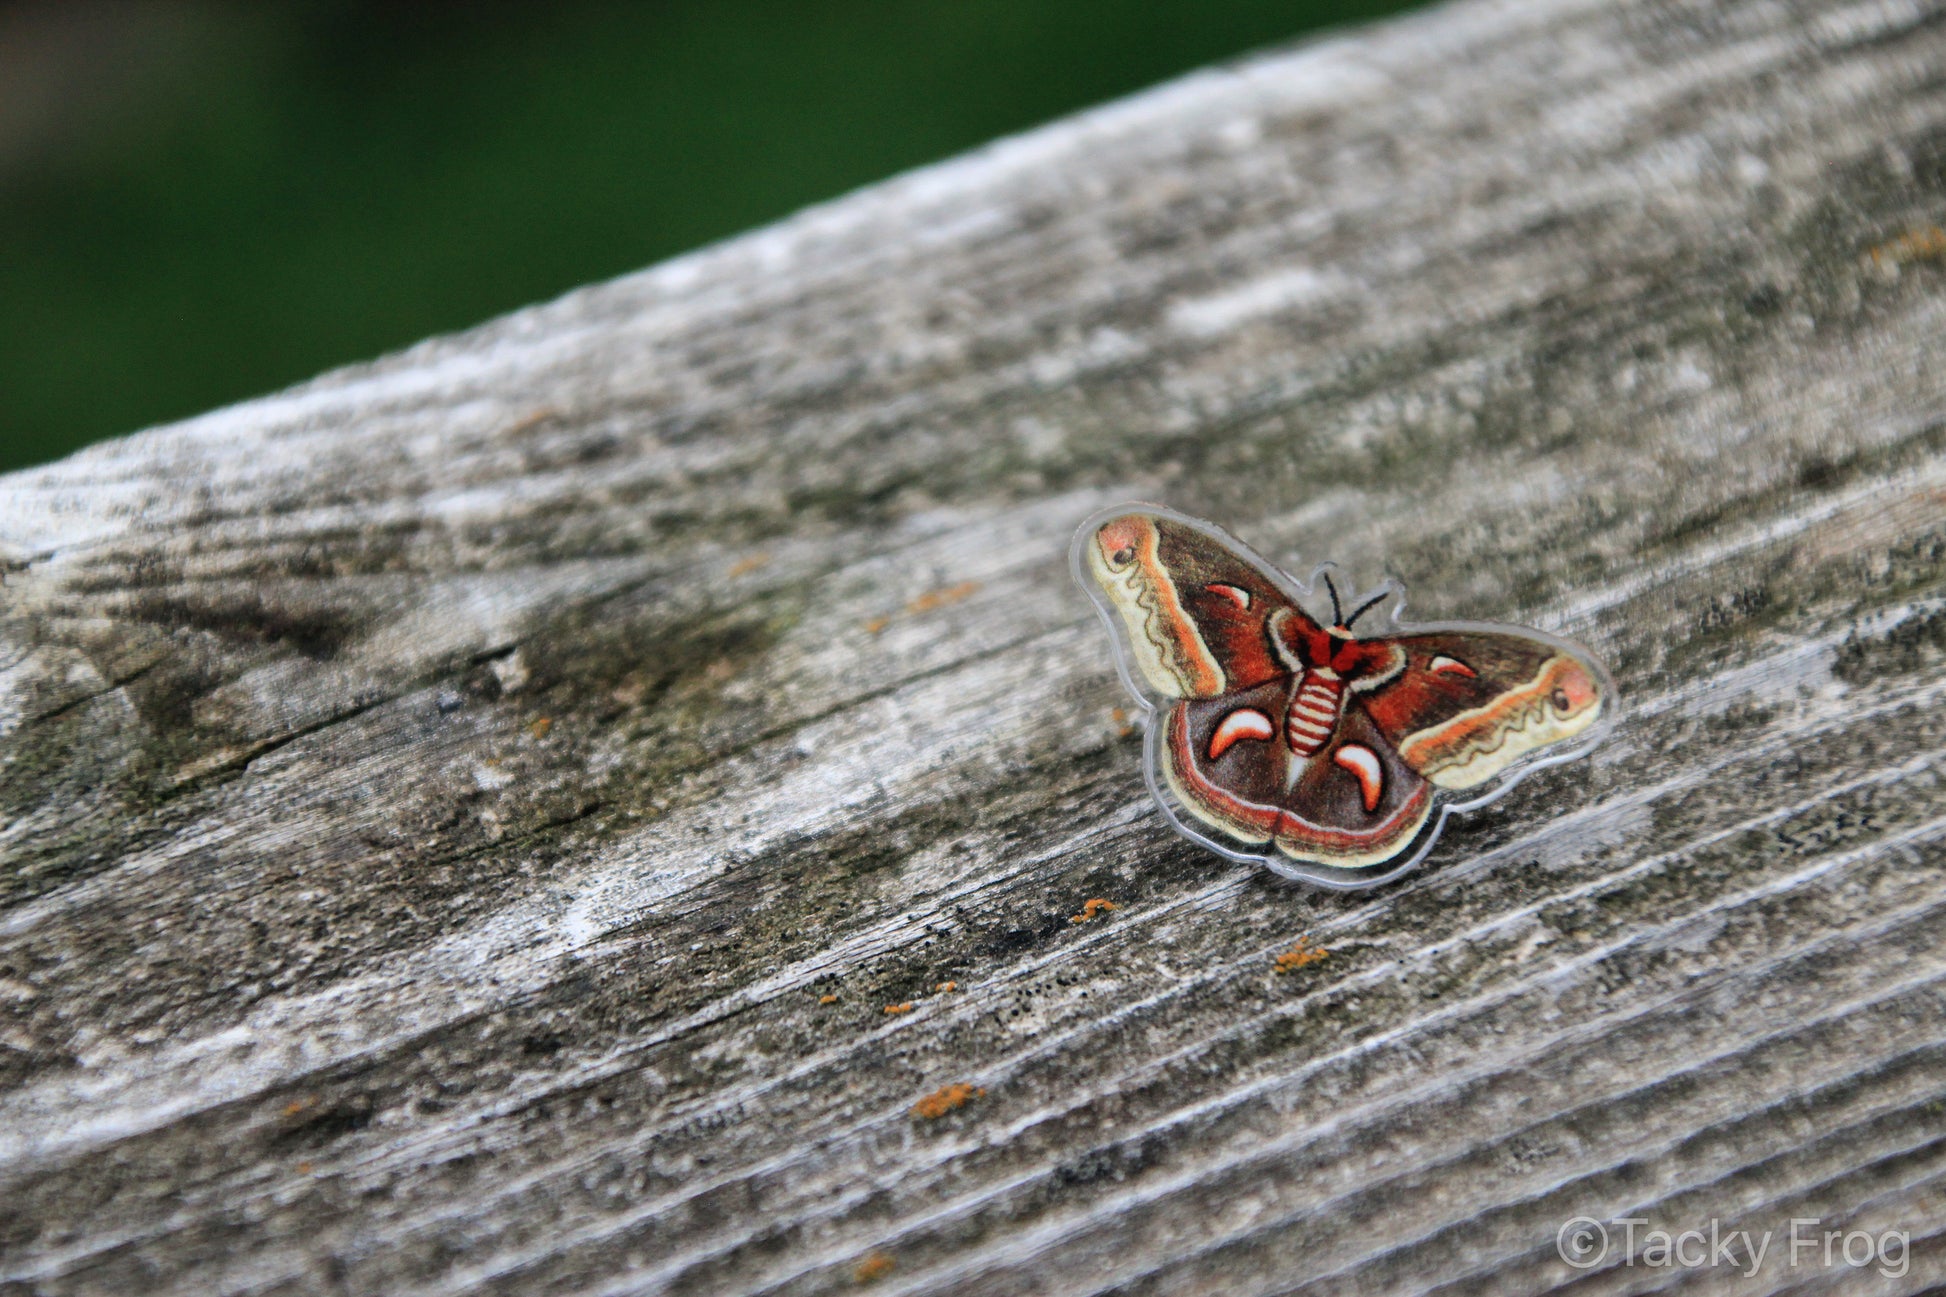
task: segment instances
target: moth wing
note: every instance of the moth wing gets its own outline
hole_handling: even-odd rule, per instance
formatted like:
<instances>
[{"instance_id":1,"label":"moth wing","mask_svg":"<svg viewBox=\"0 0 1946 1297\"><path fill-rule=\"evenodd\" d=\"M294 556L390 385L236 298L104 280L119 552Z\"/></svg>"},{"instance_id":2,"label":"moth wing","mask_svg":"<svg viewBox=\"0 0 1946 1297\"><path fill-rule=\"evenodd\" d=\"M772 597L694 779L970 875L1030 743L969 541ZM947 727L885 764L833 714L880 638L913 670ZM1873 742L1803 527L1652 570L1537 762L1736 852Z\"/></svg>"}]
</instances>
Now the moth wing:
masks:
<instances>
[{"instance_id":1,"label":"moth wing","mask_svg":"<svg viewBox=\"0 0 1946 1297\"><path fill-rule=\"evenodd\" d=\"M1584 653L1567 644L1510 626L1429 631L1390 638L1405 652L1405 666L1395 677L1360 698L1364 711L1406 765L1440 788L1460 790L1483 784L1535 750L1570 739L1592 727L1610 704L1612 688L1600 668Z\"/></svg>"},{"instance_id":2,"label":"moth wing","mask_svg":"<svg viewBox=\"0 0 1946 1297\"><path fill-rule=\"evenodd\" d=\"M1249 690L1290 673L1272 649L1269 620L1280 613L1297 618L1296 630L1315 629L1314 624L1279 587L1266 566L1228 538L1167 515L1130 510L1098 523L1082 542L1085 568L1122 628L1121 639L1136 670L1159 697L1205 699Z\"/></svg>"},{"instance_id":3,"label":"moth wing","mask_svg":"<svg viewBox=\"0 0 1946 1297\"><path fill-rule=\"evenodd\" d=\"M1392 858L1415 838L1430 813L1432 797L1428 781L1404 761L1356 700L1349 702L1329 744L1308 758L1297 757L1278 734L1290 702L1291 681L1279 679L1239 693L1178 703L1170 712L1162 738L1161 768L1177 801L1197 819L1249 844L1271 843L1290 858L1344 868L1366 867Z\"/></svg>"}]
</instances>

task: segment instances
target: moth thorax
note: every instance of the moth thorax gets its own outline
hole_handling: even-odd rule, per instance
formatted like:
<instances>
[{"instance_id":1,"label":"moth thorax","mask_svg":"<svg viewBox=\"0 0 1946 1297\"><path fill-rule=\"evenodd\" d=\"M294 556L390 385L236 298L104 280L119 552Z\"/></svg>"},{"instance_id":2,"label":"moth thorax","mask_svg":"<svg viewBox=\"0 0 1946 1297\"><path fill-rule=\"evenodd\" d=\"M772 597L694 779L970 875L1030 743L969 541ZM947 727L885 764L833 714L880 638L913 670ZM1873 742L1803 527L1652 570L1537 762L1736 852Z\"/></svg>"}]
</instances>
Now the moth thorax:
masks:
<instances>
[{"instance_id":1,"label":"moth thorax","mask_svg":"<svg viewBox=\"0 0 1946 1297\"><path fill-rule=\"evenodd\" d=\"M1291 752L1299 758L1308 758L1326 745L1336 727L1342 701L1344 682L1336 673L1312 669L1303 673L1286 714L1286 739Z\"/></svg>"}]
</instances>

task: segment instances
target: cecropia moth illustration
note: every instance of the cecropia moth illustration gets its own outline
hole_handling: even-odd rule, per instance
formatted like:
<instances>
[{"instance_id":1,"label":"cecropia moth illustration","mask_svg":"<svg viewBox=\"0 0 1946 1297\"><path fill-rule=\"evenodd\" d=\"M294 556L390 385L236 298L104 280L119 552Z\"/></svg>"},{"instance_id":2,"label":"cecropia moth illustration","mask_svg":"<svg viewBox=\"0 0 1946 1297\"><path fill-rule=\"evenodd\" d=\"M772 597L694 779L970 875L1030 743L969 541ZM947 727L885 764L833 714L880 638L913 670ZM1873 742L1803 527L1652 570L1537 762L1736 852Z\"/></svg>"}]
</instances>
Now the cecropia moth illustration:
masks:
<instances>
[{"instance_id":1,"label":"cecropia moth illustration","mask_svg":"<svg viewBox=\"0 0 1946 1297\"><path fill-rule=\"evenodd\" d=\"M1425 856L1450 812L1484 805L1533 768L1583 754L1615 720L1618 699L1608 674L1584 647L1534 629L1481 623L1402 624L1403 588L1392 579L1358 600L1330 563L1318 566L1309 585L1301 584L1216 527L1158 506L1135 504L1099 511L1082 524L1073 545L1073 570L1115 636L1119 673L1148 716L1145 771L1157 802L1179 832L1232 859L1258 861L1285 875L1339 888L1366 886L1395 877Z\"/></svg>"}]
</instances>

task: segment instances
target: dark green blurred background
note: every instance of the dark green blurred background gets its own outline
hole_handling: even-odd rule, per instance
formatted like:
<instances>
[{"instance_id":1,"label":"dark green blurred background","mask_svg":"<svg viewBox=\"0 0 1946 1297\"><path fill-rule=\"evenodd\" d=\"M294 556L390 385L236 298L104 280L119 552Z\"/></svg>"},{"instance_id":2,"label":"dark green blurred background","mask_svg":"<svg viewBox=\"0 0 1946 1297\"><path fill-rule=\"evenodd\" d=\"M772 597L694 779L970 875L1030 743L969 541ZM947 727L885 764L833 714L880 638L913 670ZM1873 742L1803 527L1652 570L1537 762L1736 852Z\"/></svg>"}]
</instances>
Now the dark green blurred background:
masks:
<instances>
[{"instance_id":1,"label":"dark green blurred background","mask_svg":"<svg viewBox=\"0 0 1946 1297\"><path fill-rule=\"evenodd\" d=\"M0 0L0 471L56 457L93 439L192 414L662 259L901 170L1206 64L1318 28L1405 8L1404 0L671 0L658 3L236 2L165 0Z\"/></svg>"}]
</instances>

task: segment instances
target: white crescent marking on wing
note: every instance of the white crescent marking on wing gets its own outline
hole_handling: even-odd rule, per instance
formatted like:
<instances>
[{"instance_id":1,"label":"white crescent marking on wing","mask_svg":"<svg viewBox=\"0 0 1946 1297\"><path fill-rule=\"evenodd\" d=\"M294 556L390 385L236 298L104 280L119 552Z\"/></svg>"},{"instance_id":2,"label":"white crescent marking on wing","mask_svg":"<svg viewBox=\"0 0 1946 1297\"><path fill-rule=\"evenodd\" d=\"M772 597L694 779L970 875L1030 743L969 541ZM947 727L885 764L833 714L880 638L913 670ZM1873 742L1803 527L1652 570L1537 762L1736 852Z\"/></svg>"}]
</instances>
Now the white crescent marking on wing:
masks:
<instances>
[{"instance_id":1,"label":"white crescent marking on wing","mask_svg":"<svg viewBox=\"0 0 1946 1297\"><path fill-rule=\"evenodd\" d=\"M1431 661L1430 668L1433 673L1447 673L1469 677L1477 675L1471 668L1456 658L1445 655L1437 655Z\"/></svg>"},{"instance_id":2,"label":"white crescent marking on wing","mask_svg":"<svg viewBox=\"0 0 1946 1297\"><path fill-rule=\"evenodd\" d=\"M1383 791L1383 771L1376 754L1362 745L1347 744L1340 747L1333 756L1334 763L1350 772L1358 779L1365 809L1370 813L1376 810Z\"/></svg>"},{"instance_id":3,"label":"white crescent marking on wing","mask_svg":"<svg viewBox=\"0 0 1946 1297\"><path fill-rule=\"evenodd\" d=\"M1216 760L1233 744L1243 739L1266 740L1273 736L1274 730L1270 718L1262 712L1247 708L1239 708L1226 716L1215 729L1209 744L1209 759Z\"/></svg>"}]
</instances>

